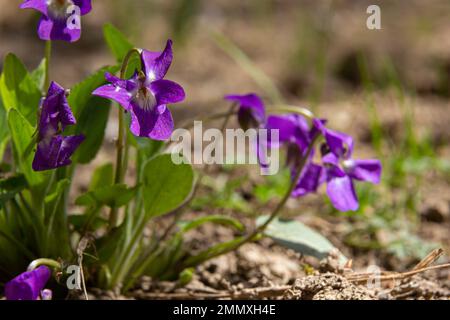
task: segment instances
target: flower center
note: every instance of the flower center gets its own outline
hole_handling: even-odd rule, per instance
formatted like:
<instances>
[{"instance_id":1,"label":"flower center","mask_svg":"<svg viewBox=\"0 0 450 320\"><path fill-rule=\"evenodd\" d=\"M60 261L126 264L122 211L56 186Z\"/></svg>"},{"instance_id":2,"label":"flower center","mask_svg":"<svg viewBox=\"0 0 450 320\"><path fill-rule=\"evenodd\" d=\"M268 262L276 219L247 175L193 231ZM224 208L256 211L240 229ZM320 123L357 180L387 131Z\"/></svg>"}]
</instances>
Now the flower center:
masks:
<instances>
[{"instance_id":1,"label":"flower center","mask_svg":"<svg viewBox=\"0 0 450 320\"><path fill-rule=\"evenodd\" d=\"M347 159L342 161L341 160L341 164L345 171L350 172L352 171L355 165L355 163L353 159Z\"/></svg>"},{"instance_id":2,"label":"flower center","mask_svg":"<svg viewBox=\"0 0 450 320\"><path fill-rule=\"evenodd\" d=\"M47 0L47 4L48 12L51 17L60 19L65 18L69 15L68 10L68 9L72 4L73 6L73 1L71 0Z\"/></svg>"},{"instance_id":3,"label":"flower center","mask_svg":"<svg viewBox=\"0 0 450 320\"><path fill-rule=\"evenodd\" d=\"M134 98L136 103L138 104L140 108L146 111L150 110L154 107L156 106L156 99L152 92L146 87L142 85L137 91Z\"/></svg>"}]
</instances>

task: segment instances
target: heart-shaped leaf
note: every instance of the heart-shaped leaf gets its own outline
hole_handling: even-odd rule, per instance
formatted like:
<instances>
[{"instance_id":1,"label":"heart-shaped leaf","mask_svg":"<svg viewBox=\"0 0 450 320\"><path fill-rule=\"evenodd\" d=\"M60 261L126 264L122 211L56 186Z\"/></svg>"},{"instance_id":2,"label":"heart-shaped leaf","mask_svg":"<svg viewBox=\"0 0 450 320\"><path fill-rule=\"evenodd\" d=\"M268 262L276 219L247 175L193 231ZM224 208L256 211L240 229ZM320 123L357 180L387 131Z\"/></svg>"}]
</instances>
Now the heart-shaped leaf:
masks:
<instances>
[{"instance_id":1,"label":"heart-shaped leaf","mask_svg":"<svg viewBox=\"0 0 450 320\"><path fill-rule=\"evenodd\" d=\"M103 28L104 37L107 44L117 61L117 62L121 62L124 58L127 53L134 47L123 34L115 27L111 24L105 24Z\"/></svg>"},{"instance_id":2,"label":"heart-shaped leaf","mask_svg":"<svg viewBox=\"0 0 450 320\"><path fill-rule=\"evenodd\" d=\"M48 88L44 88L45 78L45 76L46 58L43 58L37 68L33 70L30 74L31 78L35 83L38 88L43 92Z\"/></svg>"},{"instance_id":3,"label":"heart-shaped leaf","mask_svg":"<svg viewBox=\"0 0 450 320\"><path fill-rule=\"evenodd\" d=\"M73 160L83 164L88 163L95 157L102 144L110 110L111 101L96 96L92 96L92 91L106 83L104 76L106 72L115 73L119 67L111 66L102 68L84 80L73 87L68 98L69 103L77 120L77 125L66 129L66 134L84 134L86 138L80 146L73 158Z\"/></svg>"},{"instance_id":4,"label":"heart-shaped leaf","mask_svg":"<svg viewBox=\"0 0 450 320\"><path fill-rule=\"evenodd\" d=\"M32 170L32 164L33 156L32 149L35 143L33 136L35 130L27 120L15 109L11 109L8 114L8 121L16 155L16 160L22 172L25 176L30 186L34 186L43 182L45 178L45 174L36 172Z\"/></svg>"},{"instance_id":5,"label":"heart-shaped leaf","mask_svg":"<svg viewBox=\"0 0 450 320\"><path fill-rule=\"evenodd\" d=\"M103 29L104 37L107 44L110 50L116 59L118 63L122 63L122 62L129 51L133 49L133 45L127 38L127 37L111 24L106 24ZM140 64L140 57L134 53L130 58L128 62L128 66L126 74L126 79L132 76L137 68L139 68Z\"/></svg>"},{"instance_id":6,"label":"heart-shaped leaf","mask_svg":"<svg viewBox=\"0 0 450 320\"><path fill-rule=\"evenodd\" d=\"M276 219L269 224L264 233L266 235L279 244L303 254L313 256L319 259L325 258L333 250L337 250L331 243L330 241L315 231L298 221L292 220L284 220ZM257 219L257 225L262 225L268 218L268 216L262 216ZM340 261L344 262L348 259L340 253Z\"/></svg>"},{"instance_id":7,"label":"heart-shaped leaf","mask_svg":"<svg viewBox=\"0 0 450 320\"><path fill-rule=\"evenodd\" d=\"M19 111L28 121L31 125L35 125L41 96L41 91L33 80L23 64L18 57L12 54L8 54L5 58L3 68L3 72L0 78L0 92L5 110L8 111L13 108Z\"/></svg>"},{"instance_id":8,"label":"heart-shaped leaf","mask_svg":"<svg viewBox=\"0 0 450 320\"><path fill-rule=\"evenodd\" d=\"M181 205L191 192L193 186L194 174L191 165L187 164L176 164L172 161L170 153L157 156L146 163L143 172L143 191L144 201L147 218L163 215L175 209Z\"/></svg>"},{"instance_id":9,"label":"heart-shaped leaf","mask_svg":"<svg viewBox=\"0 0 450 320\"><path fill-rule=\"evenodd\" d=\"M7 120L6 111L3 106L2 100L0 97L0 163L3 159L3 157L6 146L9 140L9 135L8 124Z\"/></svg>"},{"instance_id":10,"label":"heart-shaped leaf","mask_svg":"<svg viewBox=\"0 0 450 320\"><path fill-rule=\"evenodd\" d=\"M112 163L108 163L103 165L96 168L92 177L89 187L89 191L93 191L99 188L112 185L113 183L113 167Z\"/></svg>"}]
</instances>

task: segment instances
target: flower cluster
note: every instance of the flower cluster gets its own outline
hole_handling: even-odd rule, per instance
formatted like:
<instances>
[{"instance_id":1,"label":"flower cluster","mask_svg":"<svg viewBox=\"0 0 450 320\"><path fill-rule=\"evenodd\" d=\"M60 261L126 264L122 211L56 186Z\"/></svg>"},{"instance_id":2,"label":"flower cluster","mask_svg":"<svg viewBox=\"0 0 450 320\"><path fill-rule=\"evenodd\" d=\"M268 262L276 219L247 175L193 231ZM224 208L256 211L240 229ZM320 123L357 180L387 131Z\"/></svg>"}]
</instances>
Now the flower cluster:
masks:
<instances>
[{"instance_id":1,"label":"flower cluster","mask_svg":"<svg viewBox=\"0 0 450 320\"><path fill-rule=\"evenodd\" d=\"M351 136L327 128L325 119L311 119L311 124L302 116L298 114L270 115L266 118L264 105L261 99L254 94L240 96L236 95L226 96L227 100L237 101L239 105L238 117L240 122L246 129L250 123L254 127L279 130L279 141L274 141L269 138L266 145L271 148L286 147L287 151L287 165L291 171L292 180L299 177L293 190L291 196L297 197L316 192L320 185L327 184L327 193L334 207L341 211L354 211L358 209L359 205L354 186L354 180L370 182L375 184L379 183L382 169L380 161L375 159L358 160L352 158L354 142ZM321 139L323 141L320 146L320 163L314 163L316 141ZM298 170L302 170L299 174Z\"/></svg>"}]
</instances>

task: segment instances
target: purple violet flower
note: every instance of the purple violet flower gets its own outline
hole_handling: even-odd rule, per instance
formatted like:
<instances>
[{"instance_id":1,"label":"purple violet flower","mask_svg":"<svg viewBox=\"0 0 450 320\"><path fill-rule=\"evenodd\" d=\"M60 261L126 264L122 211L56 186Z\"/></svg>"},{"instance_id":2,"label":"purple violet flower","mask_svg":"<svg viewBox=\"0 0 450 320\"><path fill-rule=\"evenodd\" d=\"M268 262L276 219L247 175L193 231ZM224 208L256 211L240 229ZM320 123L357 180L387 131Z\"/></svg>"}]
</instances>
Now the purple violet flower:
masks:
<instances>
[{"instance_id":1,"label":"purple violet flower","mask_svg":"<svg viewBox=\"0 0 450 320\"><path fill-rule=\"evenodd\" d=\"M70 158L77 148L84 140L84 136L80 135L76 136L67 136L55 135L50 138L50 140L43 140L38 143L37 150L32 165L33 171L42 171L49 170L69 165L72 163Z\"/></svg>"},{"instance_id":2,"label":"purple violet flower","mask_svg":"<svg viewBox=\"0 0 450 320\"><path fill-rule=\"evenodd\" d=\"M269 141L270 147L279 147L282 145L287 145L287 164L291 170L291 176L293 180L296 175L296 171L300 163L301 159L306 153L314 135L318 131L313 128L311 130L306 119L299 115L293 114L287 115L272 115L268 117L266 129L279 129L279 141ZM292 193L293 198L305 195L309 193L315 192L321 183L323 174L321 166L312 162L313 154L312 151L305 165L295 188Z\"/></svg>"},{"instance_id":3,"label":"purple violet flower","mask_svg":"<svg viewBox=\"0 0 450 320\"><path fill-rule=\"evenodd\" d=\"M75 125L76 121L66 98L66 92L62 86L52 81L50 84L46 97L41 101L39 125L39 141L49 136L52 136L59 131L63 131L67 125Z\"/></svg>"},{"instance_id":4,"label":"purple violet flower","mask_svg":"<svg viewBox=\"0 0 450 320\"><path fill-rule=\"evenodd\" d=\"M40 111L40 116L38 128L38 141L37 148L32 165L33 170L38 171L49 170L68 165L71 163L70 157L81 143L84 139L84 135L70 136L62 136L61 134L64 130L66 126L76 124L75 118L68 104L65 90L55 82L51 82L47 95L41 102Z\"/></svg>"},{"instance_id":5,"label":"purple violet flower","mask_svg":"<svg viewBox=\"0 0 450 320\"><path fill-rule=\"evenodd\" d=\"M41 266L31 271L24 272L8 282L5 286L5 295L7 300L36 300L40 297L41 293L45 286L51 275L51 272L49 268L45 266Z\"/></svg>"},{"instance_id":6,"label":"purple violet flower","mask_svg":"<svg viewBox=\"0 0 450 320\"><path fill-rule=\"evenodd\" d=\"M252 128L258 128L265 124L266 120L265 106L262 100L258 95L252 93L245 95L226 95L224 99L235 102L239 104L238 116L238 120L241 127L245 130Z\"/></svg>"},{"instance_id":7,"label":"purple violet flower","mask_svg":"<svg viewBox=\"0 0 450 320\"><path fill-rule=\"evenodd\" d=\"M172 41L168 40L165 50L160 53L143 50L141 55L142 65L142 72L137 73L131 78L127 80L118 78L108 73L104 76L110 83L95 90L92 94L105 98L114 100L120 104L125 110L131 114L131 122L130 129L133 134L137 136L151 138L155 140L167 140L172 134L174 127L173 119L170 111L166 105L170 103L175 103L183 101L185 97L185 93L182 87L177 83L163 79L171 64L173 56L172 49Z\"/></svg>"},{"instance_id":8,"label":"purple violet flower","mask_svg":"<svg viewBox=\"0 0 450 320\"><path fill-rule=\"evenodd\" d=\"M325 178L327 182L327 193L334 207L341 211L354 211L358 209L359 205L358 199L355 190L353 180L365 181L377 184L380 180L382 169L381 161L374 159L360 160L352 159L353 147L353 139L349 136L326 128L322 122L316 119L313 124L322 134L325 138L326 142L325 150L323 152L322 159L325 169Z\"/></svg>"},{"instance_id":9,"label":"purple violet flower","mask_svg":"<svg viewBox=\"0 0 450 320\"><path fill-rule=\"evenodd\" d=\"M21 9L32 8L43 14L39 22L38 31L40 39L45 40L61 40L71 42L77 41L81 35L80 17L87 14L92 10L91 0L25 0L20 6Z\"/></svg>"},{"instance_id":10,"label":"purple violet flower","mask_svg":"<svg viewBox=\"0 0 450 320\"><path fill-rule=\"evenodd\" d=\"M224 98L229 101L237 103L239 107L237 116L240 127L244 130L247 130L251 128L264 128L266 121L266 114L264 102L257 94L251 93L244 95L226 95ZM256 151L258 162L261 167L267 169L269 166L267 159L267 155L268 141L261 141L258 134L257 139L254 147Z\"/></svg>"}]
</instances>

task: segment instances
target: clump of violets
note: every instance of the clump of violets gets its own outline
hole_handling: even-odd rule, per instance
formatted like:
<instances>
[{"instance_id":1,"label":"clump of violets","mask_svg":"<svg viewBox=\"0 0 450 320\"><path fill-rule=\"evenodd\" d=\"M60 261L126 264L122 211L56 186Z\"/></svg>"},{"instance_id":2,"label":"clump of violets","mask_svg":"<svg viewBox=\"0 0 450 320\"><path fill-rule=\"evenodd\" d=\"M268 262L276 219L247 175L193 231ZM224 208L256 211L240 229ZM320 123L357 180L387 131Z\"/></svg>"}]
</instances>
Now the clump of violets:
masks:
<instances>
[{"instance_id":1,"label":"clump of violets","mask_svg":"<svg viewBox=\"0 0 450 320\"><path fill-rule=\"evenodd\" d=\"M39 21L38 32L40 39L45 40L61 40L71 42L79 40L81 33L80 17L89 13L92 9L91 0L25 0L20 6L21 9L25 9L30 8L39 11L42 15Z\"/></svg>"},{"instance_id":2,"label":"clump of violets","mask_svg":"<svg viewBox=\"0 0 450 320\"><path fill-rule=\"evenodd\" d=\"M130 130L135 136L146 137L156 140L167 140L172 134L174 127L172 115L167 105L171 103L175 103L183 101L185 97L185 93L182 87L178 84L172 81L163 79L165 76L173 60L172 41L168 40L165 49L161 52L154 52L143 50L140 55L141 59L142 70L138 71L129 79L121 79L108 73L105 76L106 80L111 83L94 90L93 94L104 98L112 99L121 105L131 116L131 121Z\"/></svg>"},{"instance_id":3,"label":"clump of violets","mask_svg":"<svg viewBox=\"0 0 450 320\"><path fill-rule=\"evenodd\" d=\"M41 100L40 113L40 117L38 125L37 147L32 165L33 170L37 171L41 171L53 169L71 164L70 158L75 151L84 139L84 135L63 136L62 133L67 126L76 124L75 118L67 101L66 92L59 84L52 82L51 83L46 97Z\"/></svg>"},{"instance_id":4,"label":"clump of violets","mask_svg":"<svg viewBox=\"0 0 450 320\"><path fill-rule=\"evenodd\" d=\"M41 266L33 270L25 272L19 275L11 280L5 284L5 295L7 300L36 300L40 299L45 300L51 300L51 291L47 289L44 289L51 275L51 272L49 268L45 266Z\"/></svg>"},{"instance_id":5,"label":"clump of violets","mask_svg":"<svg viewBox=\"0 0 450 320\"><path fill-rule=\"evenodd\" d=\"M380 181L382 168L380 160L374 159L361 160L352 158L354 142L351 136L326 128L326 120L320 119L312 119L310 124L302 115L296 114L270 115L266 118L264 105L261 98L254 94L246 95L231 95L224 97L228 100L239 102L238 119L243 129L254 127L265 128L269 130L278 130L280 138L276 141L269 136L267 141L258 141L258 145L263 144L270 148L286 147L287 151L286 164L290 169L292 179L298 178L291 194L292 197L298 197L313 193L323 184L327 184L327 194L335 208L341 211L354 211L358 209L359 205L354 186L354 181L364 181L376 184ZM318 138L322 138L320 163L315 162L315 145ZM264 159L259 152L261 148L258 147L258 158L261 166L266 167ZM299 174L298 168L302 170Z\"/></svg>"}]
</instances>

